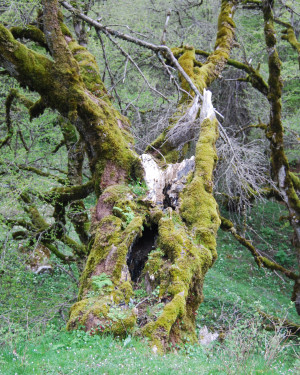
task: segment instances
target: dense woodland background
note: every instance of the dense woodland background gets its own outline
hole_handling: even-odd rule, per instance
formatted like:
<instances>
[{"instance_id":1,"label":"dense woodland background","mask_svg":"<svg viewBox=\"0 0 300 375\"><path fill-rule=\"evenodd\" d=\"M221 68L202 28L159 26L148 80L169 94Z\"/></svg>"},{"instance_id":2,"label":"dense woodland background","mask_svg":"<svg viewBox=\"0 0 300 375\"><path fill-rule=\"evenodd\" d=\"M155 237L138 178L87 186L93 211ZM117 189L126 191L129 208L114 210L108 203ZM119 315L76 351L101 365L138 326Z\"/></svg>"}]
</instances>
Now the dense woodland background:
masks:
<instances>
[{"instance_id":1,"label":"dense woodland background","mask_svg":"<svg viewBox=\"0 0 300 375\"><path fill-rule=\"evenodd\" d=\"M250 252L229 233L219 229L217 247L218 259L204 280L204 301L200 306L196 318L197 334L200 340L204 326L219 335L218 340L205 347L187 341L170 347L172 353L160 358L146 348L147 342L136 341L132 332L120 340L107 336L102 337L79 330L69 333L65 331L69 310L77 298L79 281L86 257L76 256L85 244L71 224L77 209L71 204L66 207L65 239L52 237L58 254L47 252L31 229L23 224L29 220L23 198L29 191L34 206L50 225L54 223L53 207L40 197L58 186L63 186L68 174L68 147L62 134L60 113L47 109L37 118L30 119L23 96L35 103L39 99L38 95L22 87L12 78L5 74L3 69L0 74L0 138L3 142L10 133L9 141L1 143L0 166L0 337L0 374L20 373L76 373L80 374L103 373L116 374L145 372L161 374L177 372L240 374L257 373L283 374L299 371L298 336L299 318L290 300L295 283L280 271L258 268ZM218 161L214 175L214 193L221 215L233 222L239 235L249 241L261 255L295 274L299 273L294 233L288 219L288 212L284 204L259 192L266 186L276 188L270 172L270 146L264 132L257 124L268 124L270 113L268 100L247 81L248 74L229 63L210 88L221 129L217 145ZM174 66L167 67L152 51L96 31L85 23L87 49L95 56L104 83L115 108L130 120L136 152L141 155L170 123L182 96L178 74ZM104 25L157 45L163 42L170 47L192 46L206 52L213 52L221 1L206 1L179 0L169 1L74 1L82 12L89 5L88 16ZM291 171L299 177L299 133L300 103L299 52L282 38L283 25L275 22L278 52L282 63L281 74L283 84L282 103L282 122L284 126L284 145ZM257 69L264 80L268 80L268 56L265 45L263 16L255 1L239 1L234 20L236 25L235 42L229 58ZM0 1L0 22L6 27L30 25L36 21L40 1L21 1ZM274 15L283 22L291 24L298 40L300 32L300 5L298 1L275 1ZM158 300L159 288L147 293L145 284L139 283L130 302L135 307L145 299ZM178 136L193 144L198 140L200 124L192 126L186 123ZM129 180L130 189L138 196L143 196L148 189L142 179ZM96 197L94 192L83 200L86 217L91 218ZM24 36L19 39L30 48L49 57L49 52ZM76 23L69 12L63 9L66 24L76 36ZM86 157L83 163L83 184L90 179L89 165ZM162 306L153 304L146 313L154 317L159 315ZM15 97L8 106L13 90L18 90L19 98ZM204 64L206 57L199 53L196 60ZM45 266L49 272L37 272L39 266ZM131 218L128 210L126 220Z\"/></svg>"}]
</instances>

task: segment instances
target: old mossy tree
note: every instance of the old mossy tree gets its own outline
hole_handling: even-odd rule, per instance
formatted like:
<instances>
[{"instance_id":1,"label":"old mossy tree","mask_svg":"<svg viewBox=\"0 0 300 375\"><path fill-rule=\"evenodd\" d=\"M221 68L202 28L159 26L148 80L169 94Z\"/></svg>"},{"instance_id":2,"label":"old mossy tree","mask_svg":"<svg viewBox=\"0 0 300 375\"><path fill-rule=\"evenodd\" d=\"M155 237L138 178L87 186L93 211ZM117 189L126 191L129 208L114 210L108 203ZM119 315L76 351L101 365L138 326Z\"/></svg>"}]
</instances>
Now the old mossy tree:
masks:
<instances>
[{"instance_id":1,"label":"old mossy tree","mask_svg":"<svg viewBox=\"0 0 300 375\"><path fill-rule=\"evenodd\" d=\"M236 233L232 223L220 216L213 192L213 173L217 161L216 144L218 137L218 123L207 88L218 78L227 63L247 73L247 81L263 95L267 97L270 104L270 122L266 125L260 124L270 142L274 186L263 193L284 201L289 211L291 224L295 231L295 245L299 249L299 178L290 172L283 145L283 129L281 121L281 94L280 61L277 53L274 26L273 1L221 1L214 52L208 53L187 45L170 49L164 44L156 45L116 31L91 19L83 12L64 1L42 0L36 24L23 27L0 27L0 57L1 73L15 78L21 86L40 95L38 102L32 102L16 90L12 90L6 100L6 116L7 134L1 141L1 149L9 145L14 132L10 117L12 102L18 100L28 109L31 119L42 115L47 107L60 113L59 124L68 153L67 179L55 178L60 185L46 193L32 190L22 192L20 196L27 216L27 220L5 218L7 225L24 228L15 233L15 239L26 238L26 246L38 245L48 249L66 263L74 261L85 264L81 275L78 301L71 308L68 329L74 329L80 326L95 332L111 332L120 336L133 332L149 338L152 346L162 350L170 342L175 343L187 340L195 341L195 314L203 299L202 290L205 274L217 258L216 237L220 225L251 251L257 264L282 272L296 283L293 297L299 310L299 275L260 255L250 242ZM153 51L162 63L171 65L178 70L182 96L175 114L169 121L169 125L148 148L141 158L135 151L129 121L116 110L102 81L95 58L86 48L86 35L81 35L78 43L65 24L61 7L73 13L75 26L85 21L99 33L125 40ZM235 25L233 18L238 5L257 8L264 13L266 47L268 51L269 81L265 82L258 70L252 66L228 59L234 45ZM179 128L178 113L192 122L200 122L200 133L195 146L190 141L181 146L173 130ZM37 198L52 206L53 220L49 224L35 204ZM133 289L143 282L149 295L137 304L132 303ZM96 195L96 204L89 221L83 201L93 191ZM66 234L66 211L81 242L75 241ZM140 183L145 177L149 188L138 194L132 187L134 181ZM83 180L83 164L86 156L91 178ZM60 251L53 239L62 243L72 250L72 255ZM45 49L42 54L25 45L28 40ZM47 173L33 167L19 165L30 172L42 175ZM195 55L208 57L204 63L198 61ZM250 195L258 194L249 186ZM178 186L172 190L172 183ZM156 182L158 175L161 183Z\"/></svg>"}]
</instances>

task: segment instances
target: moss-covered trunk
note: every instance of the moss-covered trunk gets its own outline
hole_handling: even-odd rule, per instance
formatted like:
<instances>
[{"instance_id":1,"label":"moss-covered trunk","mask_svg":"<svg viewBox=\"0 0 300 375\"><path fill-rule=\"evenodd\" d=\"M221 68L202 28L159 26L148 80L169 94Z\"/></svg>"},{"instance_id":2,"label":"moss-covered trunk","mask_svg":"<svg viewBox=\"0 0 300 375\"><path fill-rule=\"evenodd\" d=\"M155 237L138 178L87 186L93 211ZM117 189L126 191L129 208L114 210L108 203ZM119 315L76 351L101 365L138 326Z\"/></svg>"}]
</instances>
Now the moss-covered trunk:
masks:
<instances>
[{"instance_id":1,"label":"moss-covered trunk","mask_svg":"<svg viewBox=\"0 0 300 375\"><path fill-rule=\"evenodd\" d=\"M123 335L133 331L138 334L149 337L154 347L162 350L170 340L174 343L187 340L196 340L195 331L195 314L202 300L202 287L205 274L216 258L216 235L220 222L216 203L212 194L212 176L216 158L215 143L218 136L218 126L211 103L209 92L206 92L202 112L203 121L195 155L195 166L185 177L185 186L179 195L178 206L164 204L143 196L136 195L134 187L123 184L111 184L101 194L95 211L92 230L94 241L85 269L81 277L79 300L72 308L68 328L71 329L82 325L93 332L103 331ZM169 172L178 165L168 167ZM159 193L163 193L163 185Z\"/></svg>"},{"instance_id":2,"label":"moss-covered trunk","mask_svg":"<svg viewBox=\"0 0 300 375\"><path fill-rule=\"evenodd\" d=\"M221 72L225 65L233 43L234 25L232 19L235 8L235 1L222 1L215 52L209 57L206 64L201 68L195 66L195 51L193 47L186 47L180 51L179 62L201 92L205 92L200 116L201 128L199 139L196 146L195 167L185 178L184 187L176 199L177 205L172 205L168 199L155 200L147 198L139 199L129 187L117 185L108 187L101 195L96 210L94 225L95 241L82 277L79 302L73 306L68 326L70 329L82 324L89 330L112 332L119 335L125 335L131 332L148 337L154 348L161 350L170 342L175 343L188 340L195 341L195 316L198 308L203 299L202 291L204 276L217 257L216 246L216 236L220 223L216 201L213 196L213 170L217 159L215 144L218 137L218 125L211 102L210 93L204 90ZM183 159L175 145L164 143L166 132L155 143L168 162L175 163ZM190 107L189 99L185 94L180 105ZM187 83L181 78L182 89L188 91ZM173 168L171 163L164 167L169 171ZM150 232L152 249L147 240ZM195 118L199 116L196 109ZM148 295L142 294L145 289ZM164 190L162 185L160 194Z\"/></svg>"},{"instance_id":3,"label":"moss-covered trunk","mask_svg":"<svg viewBox=\"0 0 300 375\"><path fill-rule=\"evenodd\" d=\"M169 342L196 341L195 316L202 299L202 287L205 274L216 259L216 235L220 222L216 202L213 196L213 172L216 160L215 144L218 137L218 125L211 102L210 93L204 90L220 74L227 60L233 43L234 29L233 16L236 2L222 0L215 51L201 68L197 68L194 58L195 50L191 47L184 47L179 62L204 96L200 115L201 129L194 158L189 163L194 165L185 176L175 174L171 183L181 182L175 198L176 204L168 198L158 201L152 199L140 183L143 176L142 161L133 150L128 121L114 109L104 88L94 57L82 46L78 45L62 21L56 0L44 1L43 33L46 37L44 41L53 59L42 56L19 43L4 26L0 26L0 64L23 85L40 94L41 98L34 110L49 107L58 111L75 126L84 144L88 157L92 180L85 187L72 186L56 190L55 200L63 203L82 199L87 188L93 183L97 198L90 229L91 239L89 245L90 250L84 271L81 276L78 302L72 307L68 324L69 329L81 327L94 333L101 332L112 332L117 335L125 335L132 332L148 337L155 349L162 350ZM176 147L169 145L167 150L161 149L168 159L176 164L167 166L169 172L180 168ZM188 97L183 97L182 102L190 105ZM164 195L166 186L162 185L160 194ZM168 158L168 152L173 152L173 158ZM182 88L187 83L181 78ZM155 160L149 156L153 165ZM81 167L78 159L77 169Z\"/></svg>"}]
</instances>

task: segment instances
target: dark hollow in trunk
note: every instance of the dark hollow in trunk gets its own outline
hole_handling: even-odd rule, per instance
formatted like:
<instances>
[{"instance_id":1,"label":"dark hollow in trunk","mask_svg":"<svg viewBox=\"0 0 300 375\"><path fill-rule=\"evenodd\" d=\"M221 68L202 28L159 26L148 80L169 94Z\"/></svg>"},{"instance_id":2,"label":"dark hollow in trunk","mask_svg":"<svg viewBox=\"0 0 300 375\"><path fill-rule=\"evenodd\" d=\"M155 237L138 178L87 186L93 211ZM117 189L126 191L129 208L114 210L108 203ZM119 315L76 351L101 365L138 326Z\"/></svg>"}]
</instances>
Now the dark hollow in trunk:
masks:
<instances>
[{"instance_id":1,"label":"dark hollow in trunk","mask_svg":"<svg viewBox=\"0 0 300 375\"><path fill-rule=\"evenodd\" d=\"M143 233L142 237L139 238L132 246L127 256L127 263L131 277L132 282L136 282L141 274L146 262L148 258L148 254L153 250L154 250L156 246L156 242L158 231L157 225L152 225L152 227L145 227Z\"/></svg>"}]
</instances>

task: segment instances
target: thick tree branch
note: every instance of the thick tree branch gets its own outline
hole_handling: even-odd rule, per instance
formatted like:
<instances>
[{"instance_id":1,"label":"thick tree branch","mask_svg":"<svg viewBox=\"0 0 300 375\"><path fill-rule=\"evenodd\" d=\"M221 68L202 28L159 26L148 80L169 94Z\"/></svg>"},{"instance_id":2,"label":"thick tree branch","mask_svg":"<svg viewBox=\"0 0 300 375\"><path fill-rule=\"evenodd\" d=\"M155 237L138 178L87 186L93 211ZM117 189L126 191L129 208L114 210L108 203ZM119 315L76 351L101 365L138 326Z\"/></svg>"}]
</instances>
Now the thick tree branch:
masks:
<instances>
[{"instance_id":1,"label":"thick tree branch","mask_svg":"<svg viewBox=\"0 0 300 375\"><path fill-rule=\"evenodd\" d=\"M259 91L264 95L267 96L268 92L268 85L260 74L259 71L260 67L258 64L258 66L255 70L251 65L243 63L240 62L229 58L227 61L227 65L232 66L247 73L247 77L244 80L247 82L251 83L253 87ZM210 53L196 48L195 53L202 56L208 57L212 54ZM184 52L184 48L175 48L177 49L173 49L173 51L176 57L178 57Z\"/></svg>"},{"instance_id":2,"label":"thick tree branch","mask_svg":"<svg viewBox=\"0 0 300 375\"><path fill-rule=\"evenodd\" d=\"M28 25L25 27L14 27L10 29L10 30L12 34L16 39L19 38L23 38L28 39L39 44L41 46L47 49L48 49L48 46L46 42L45 34L38 28L32 25Z\"/></svg>"},{"instance_id":3,"label":"thick tree branch","mask_svg":"<svg viewBox=\"0 0 300 375\"><path fill-rule=\"evenodd\" d=\"M261 255L252 244L252 243L243 237L238 234L235 228L233 223L229 220L221 216L221 228L225 231L230 232L237 240L240 243L250 251L256 263L260 267L264 267L275 271L279 271L287 277L292 280L296 281L300 281L300 275L296 274L292 271L288 270L282 266Z\"/></svg>"},{"instance_id":4,"label":"thick tree branch","mask_svg":"<svg viewBox=\"0 0 300 375\"><path fill-rule=\"evenodd\" d=\"M274 23L275 22L285 27L285 28L282 32L283 35L282 35L281 39L288 41L288 42L293 48L293 49L297 51L298 55L299 68L300 70L300 42L297 40L294 29L291 24L284 22L278 19L274 19Z\"/></svg>"},{"instance_id":5,"label":"thick tree branch","mask_svg":"<svg viewBox=\"0 0 300 375\"><path fill-rule=\"evenodd\" d=\"M73 70L76 75L78 72L78 66L75 60L68 47L67 42L64 36L61 28L62 20L58 18L59 11L58 0L42 0L43 10L43 21L44 31L46 38L47 44L56 63L60 65L61 68Z\"/></svg>"},{"instance_id":6,"label":"thick tree branch","mask_svg":"<svg viewBox=\"0 0 300 375\"><path fill-rule=\"evenodd\" d=\"M18 164L17 166L19 169L28 171L36 174L43 177L48 177L54 179L61 184L64 185L66 184L66 179L61 178L52 174L48 172L45 172L35 167L30 166L22 164Z\"/></svg>"},{"instance_id":7,"label":"thick tree branch","mask_svg":"<svg viewBox=\"0 0 300 375\"><path fill-rule=\"evenodd\" d=\"M52 189L49 193L36 193L40 198L51 204L60 203L66 204L74 201L83 199L93 192L94 188L94 181L90 181L86 183L81 185L77 185L66 187L60 187Z\"/></svg>"}]
</instances>

